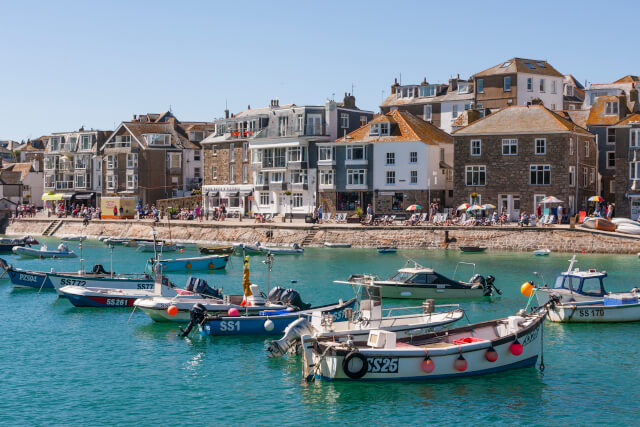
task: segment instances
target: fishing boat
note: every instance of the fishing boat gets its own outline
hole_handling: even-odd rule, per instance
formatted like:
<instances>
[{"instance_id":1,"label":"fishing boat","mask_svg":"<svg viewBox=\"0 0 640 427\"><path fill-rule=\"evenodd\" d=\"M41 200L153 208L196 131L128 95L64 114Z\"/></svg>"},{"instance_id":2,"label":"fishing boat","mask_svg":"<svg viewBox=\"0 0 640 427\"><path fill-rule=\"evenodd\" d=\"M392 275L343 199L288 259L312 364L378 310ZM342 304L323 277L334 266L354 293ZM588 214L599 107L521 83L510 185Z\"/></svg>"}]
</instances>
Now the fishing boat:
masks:
<instances>
[{"instance_id":1,"label":"fishing boat","mask_svg":"<svg viewBox=\"0 0 640 427\"><path fill-rule=\"evenodd\" d=\"M224 269L226 267L229 257L228 255L209 255L205 256L170 259L163 259L158 261L163 267L163 271L168 272L185 271L208 270Z\"/></svg>"},{"instance_id":2,"label":"fishing boat","mask_svg":"<svg viewBox=\"0 0 640 427\"><path fill-rule=\"evenodd\" d=\"M46 245L42 244L40 248L35 248L19 246L14 247L12 250L15 254L25 257L38 258L74 258L78 256L75 253L69 249L65 242L62 242L57 248L56 250L49 250Z\"/></svg>"},{"instance_id":3,"label":"fishing boat","mask_svg":"<svg viewBox=\"0 0 640 427\"><path fill-rule=\"evenodd\" d=\"M308 381L317 378L331 380L419 380L426 381L489 374L519 368L533 367L542 353L543 329L547 309L540 308L526 315L523 310L514 316L401 339L393 331L377 330L370 331L366 340L335 341L332 337L314 337L307 335L302 337L304 376Z\"/></svg>"},{"instance_id":4,"label":"fishing boat","mask_svg":"<svg viewBox=\"0 0 640 427\"><path fill-rule=\"evenodd\" d=\"M27 246L36 245L40 243L30 236L25 236L21 238L0 238L0 253L11 253L13 248L17 246Z\"/></svg>"},{"instance_id":5,"label":"fishing boat","mask_svg":"<svg viewBox=\"0 0 640 427\"><path fill-rule=\"evenodd\" d=\"M545 283L544 276L535 272L534 275L539 277L540 281L540 286L535 289L535 293L537 300L540 305L546 304L550 299L551 294L557 296L560 302L591 301L597 300L601 301L607 293L604 286L604 280L607 276L607 271L598 271L592 268L587 270L580 270L573 267L578 261L574 255L569 261L569 267L566 271L559 274L555 279L552 288ZM528 283L534 285L536 281L532 281Z\"/></svg>"},{"instance_id":6,"label":"fishing boat","mask_svg":"<svg viewBox=\"0 0 640 427\"><path fill-rule=\"evenodd\" d=\"M328 242L324 242L324 246L330 248L351 248L351 244L350 243L346 243Z\"/></svg>"},{"instance_id":7,"label":"fishing boat","mask_svg":"<svg viewBox=\"0 0 640 427\"><path fill-rule=\"evenodd\" d=\"M152 276L146 273L138 274L117 274L104 271L101 265L97 265L94 271L102 269L102 271L89 273L81 271L76 273L62 273L50 272L46 273L48 279L56 290L59 296L61 295L60 290L66 286L76 286L94 288L123 289L135 289L139 290L146 289L153 289L154 285L154 280Z\"/></svg>"},{"instance_id":8,"label":"fishing boat","mask_svg":"<svg viewBox=\"0 0 640 427\"><path fill-rule=\"evenodd\" d=\"M142 242L138 242L138 251L145 252L154 252L154 251L163 253L164 252L174 252L184 248L184 246L175 243L159 242L153 243L155 242L144 242L140 241Z\"/></svg>"},{"instance_id":9,"label":"fishing boat","mask_svg":"<svg viewBox=\"0 0 640 427\"><path fill-rule=\"evenodd\" d=\"M382 247L377 247L377 252L380 254L396 253L398 248L393 246L380 246Z\"/></svg>"},{"instance_id":10,"label":"fishing boat","mask_svg":"<svg viewBox=\"0 0 640 427\"><path fill-rule=\"evenodd\" d=\"M306 334L315 337L330 337L338 341L355 340L361 339L365 340L371 330L382 330L395 332L398 338L414 336L434 331L459 320L464 316L464 311L456 304L434 306L433 300L426 300L421 306L413 307L405 307L383 308L379 287L369 284L355 284L348 282L338 282L352 285L357 299L356 311L352 313L345 311L346 320L336 321L334 316L317 312L313 313L310 319L303 317L294 321L285 329L283 339L272 341L268 349L270 356L279 357L285 354L291 349L295 348L301 336ZM435 309L445 309L437 313Z\"/></svg>"},{"instance_id":11,"label":"fishing boat","mask_svg":"<svg viewBox=\"0 0 640 427\"><path fill-rule=\"evenodd\" d=\"M561 302L557 296L553 295L550 300L548 317L552 322L571 323L600 323L623 322L635 322L640 321L640 303L637 291L627 293L618 293L605 295L602 300L573 302Z\"/></svg>"},{"instance_id":12,"label":"fishing boat","mask_svg":"<svg viewBox=\"0 0 640 427\"><path fill-rule=\"evenodd\" d=\"M473 246L462 246L459 248L462 252L475 253L482 252L486 251L487 248L485 247Z\"/></svg>"},{"instance_id":13,"label":"fishing boat","mask_svg":"<svg viewBox=\"0 0 640 427\"><path fill-rule=\"evenodd\" d=\"M551 250L547 248L546 249L542 249L534 250L533 253L534 255L539 256L548 256L551 252Z\"/></svg>"},{"instance_id":14,"label":"fishing boat","mask_svg":"<svg viewBox=\"0 0 640 427\"><path fill-rule=\"evenodd\" d=\"M133 241L134 240L130 238L114 237L105 237L107 238L102 238L100 239L103 243L111 245L124 245L128 243Z\"/></svg>"},{"instance_id":15,"label":"fishing boat","mask_svg":"<svg viewBox=\"0 0 640 427\"><path fill-rule=\"evenodd\" d=\"M87 239L87 236L83 235L74 235L70 236L65 236L61 237L61 241L83 241Z\"/></svg>"},{"instance_id":16,"label":"fishing boat","mask_svg":"<svg viewBox=\"0 0 640 427\"><path fill-rule=\"evenodd\" d=\"M14 267L6 262L4 259L0 258L0 268L3 272L3 276L6 273L9 277L11 282L15 288L53 289L52 283L48 280L45 272L23 269Z\"/></svg>"},{"instance_id":17,"label":"fishing boat","mask_svg":"<svg viewBox=\"0 0 640 427\"><path fill-rule=\"evenodd\" d=\"M199 250L201 254L214 254L218 255L225 254L232 254L234 250L232 245L228 245L226 246L201 247Z\"/></svg>"},{"instance_id":18,"label":"fishing boat","mask_svg":"<svg viewBox=\"0 0 640 427\"><path fill-rule=\"evenodd\" d=\"M282 247L268 246L260 245L259 250L263 253L270 253L275 255L298 254L303 254L305 250L301 248L297 243L293 243L290 247Z\"/></svg>"},{"instance_id":19,"label":"fishing boat","mask_svg":"<svg viewBox=\"0 0 640 427\"><path fill-rule=\"evenodd\" d=\"M260 248L261 245L259 241L254 244L240 243L233 244L234 253L237 255L250 254L261 254L262 252Z\"/></svg>"},{"instance_id":20,"label":"fishing boat","mask_svg":"<svg viewBox=\"0 0 640 427\"><path fill-rule=\"evenodd\" d=\"M477 298L485 296L493 296L494 290L499 294L503 293L494 286L495 278L490 275L486 277L474 273L477 266L473 263L461 262L457 264L451 279L430 268L426 268L413 260L408 260L404 268L399 269L389 280L381 280L378 276L367 274L359 274L351 275L347 280L348 282L365 283L372 282L381 288L381 294L382 298L433 299L456 299ZM459 266L472 266L473 270L470 280L466 282L455 279Z\"/></svg>"}]
</instances>

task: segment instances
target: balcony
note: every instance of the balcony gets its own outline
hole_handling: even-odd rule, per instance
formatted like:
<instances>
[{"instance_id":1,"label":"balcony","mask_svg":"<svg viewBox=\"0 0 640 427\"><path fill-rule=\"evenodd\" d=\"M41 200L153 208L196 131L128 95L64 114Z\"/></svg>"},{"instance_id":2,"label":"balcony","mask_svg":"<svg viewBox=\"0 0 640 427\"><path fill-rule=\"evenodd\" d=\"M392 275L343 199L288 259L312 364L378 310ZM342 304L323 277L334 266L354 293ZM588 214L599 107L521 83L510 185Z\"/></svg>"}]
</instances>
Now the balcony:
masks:
<instances>
[{"instance_id":1,"label":"balcony","mask_svg":"<svg viewBox=\"0 0 640 427\"><path fill-rule=\"evenodd\" d=\"M366 159L346 159L345 161L345 165L360 165L365 166L363 165L368 165L368 160Z\"/></svg>"},{"instance_id":2,"label":"balcony","mask_svg":"<svg viewBox=\"0 0 640 427\"><path fill-rule=\"evenodd\" d=\"M70 162L61 162L57 165L56 170L61 171L74 171L74 164Z\"/></svg>"},{"instance_id":3,"label":"balcony","mask_svg":"<svg viewBox=\"0 0 640 427\"><path fill-rule=\"evenodd\" d=\"M308 162L306 161L289 161L291 162L287 162L286 167L288 169L308 169Z\"/></svg>"},{"instance_id":4,"label":"balcony","mask_svg":"<svg viewBox=\"0 0 640 427\"><path fill-rule=\"evenodd\" d=\"M292 190L308 190L309 186L308 187L308 183L304 182L306 183L293 183L291 184L292 188Z\"/></svg>"},{"instance_id":5,"label":"balcony","mask_svg":"<svg viewBox=\"0 0 640 427\"><path fill-rule=\"evenodd\" d=\"M279 182L281 183L270 183L268 187L269 190L274 191L279 191L286 190L287 188L287 183L283 182Z\"/></svg>"},{"instance_id":6,"label":"balcony","mask_svg":"<svg viewBox=\"0 0 640 427\"><path fill-rule=\"evenodd\" d=\"M60 190L73 189L74 187L74 182L72 181L60 181L56 182L56 189Z\"/></svg>"}]
</instances>

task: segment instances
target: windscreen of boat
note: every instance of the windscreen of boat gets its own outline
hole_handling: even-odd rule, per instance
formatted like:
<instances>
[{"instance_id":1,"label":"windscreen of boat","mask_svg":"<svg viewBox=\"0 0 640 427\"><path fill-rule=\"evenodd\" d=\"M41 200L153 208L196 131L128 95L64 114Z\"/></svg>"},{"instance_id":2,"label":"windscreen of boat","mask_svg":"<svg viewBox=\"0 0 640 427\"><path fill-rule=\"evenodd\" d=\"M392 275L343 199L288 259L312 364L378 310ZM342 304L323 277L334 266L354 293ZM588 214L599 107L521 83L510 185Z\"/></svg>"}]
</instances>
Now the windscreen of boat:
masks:
<instances>
[{"instance_id":1,"label":"windscreen of boat","mask_svg":"<svg viewBox=\"0 0 640 427\"><path fill-rule=\"evenodd\" d=\"M413 273L399 272L398 272L388 280L392 281L405 282L414 275Z\"/></svg>"},{"instance_id":2,"label":"windscreen of boat","mask_svg":"<svg viewBox=\"0 0 640 427\"><path fill-rule=\"evenodd\" d=\"M599 297L604 295L604 290L602 286L601 279L600 277L591 277L589 278L585 278L582 282L581 286L580 293L591 296L597 296Z\"/></svg>"},{"instance_id":3,"label":"windscreen of boat","mask_svg":"<svg viewBox=\"0 0 640 427\"><path fill-rule=\"evenodd\" d=\"M575 277L559 275L556 279L554 285L554 289L566 289L572 291L577 291L580 279Z\"/></svg>"}]
</instances>

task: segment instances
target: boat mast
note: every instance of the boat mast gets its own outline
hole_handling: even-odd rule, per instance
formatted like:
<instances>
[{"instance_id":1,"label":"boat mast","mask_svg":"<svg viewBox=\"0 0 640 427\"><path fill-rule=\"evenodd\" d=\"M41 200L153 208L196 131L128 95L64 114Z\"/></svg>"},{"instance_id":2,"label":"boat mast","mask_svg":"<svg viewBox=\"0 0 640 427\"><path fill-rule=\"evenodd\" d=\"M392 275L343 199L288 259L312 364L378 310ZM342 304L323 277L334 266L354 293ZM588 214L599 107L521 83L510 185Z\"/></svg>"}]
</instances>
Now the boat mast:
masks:
<instances>
[{"instance_id":1,"label":"boat mast","mask_svg":"<svg viewBox=\"0 0 640 427\"><path fill-rule=\"evenodd\" d=\"M84 266L83 251L83 243L81 239L79 243L80 255L81 253L80 258L81 274L84 274L85 272Z\"/></svg>"},{"instance_id":2,"label":"boat mast","mask_svg":"<svg viewBox=\"0 0 640 427\"><path fill-rule=\"evenodd\" d=\"M113 278L113 248L114 248L113 244L110 243L109 245L110 253L110 277Z\"/></svg>"}]
</instances>

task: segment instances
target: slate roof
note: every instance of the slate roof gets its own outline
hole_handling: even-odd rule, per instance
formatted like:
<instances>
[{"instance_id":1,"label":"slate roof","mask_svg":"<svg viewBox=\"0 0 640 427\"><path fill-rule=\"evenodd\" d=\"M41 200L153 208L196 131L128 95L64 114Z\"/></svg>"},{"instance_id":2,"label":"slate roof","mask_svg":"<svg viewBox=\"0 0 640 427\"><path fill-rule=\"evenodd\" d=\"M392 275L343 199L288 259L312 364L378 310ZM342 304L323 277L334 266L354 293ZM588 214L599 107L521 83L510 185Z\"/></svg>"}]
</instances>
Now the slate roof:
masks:
<instances>
[{"instance_id":1,"label":"slate roof","mask_svg":"<svg viewBox=\"0 0 640 427\"><path fill-rule=\"evenodd\" d=\"M545 60L540 60L520 58L513 58L500 63L488 69L475 74L474 77L483 77L487 76L520 73L547 75L559 77L564 77L564 75L559 72L554 68ZM531 64L530 68L527 64Z\"/></svg>"},{"instance_id":2,"label":"slate roof","mask_svg":"<svg viewBox=\"0 0 640 427\"><path fill-rule=\"evenodd\" d=\"M495 113L478 120L463 128L457 130L452 133L454 136L461 135L484 135L505 134L533 133L577 132L586 135L592 135L591 133L548 109L541 105L532 105L530 106L511 106L503 108Z\"/></svg>"},{"instance_id":3,"label":"slate roof","mask_svg":"<svg viewBox=\"0 0 640 427\"><path fill-rule=\"evenodd\" d=\"M7 164L2 167L2 173L7 172L16 172L20 174L20 181L24 181L24 180L30 172L34 171L33 164L29 162L23 163L11 163Z\"/></svg>"},{"instance_id":4,"label":"slate roof","mask_svg":"<svg viewBox=\"0 0 640 427\"><path fill-rule=\"evenodd\" d=\"M177 122L175 128L173 122L163 122L159 123L139 122L123 122L122 124L140 143L144 148L148 147L147 141L144 135L149 134L171 134L171 146L180 149L196 149L200 148L200 144L195 144L188 139L188 135L185 130Z\"/></svg>"},{"instance_id":5,"label":"slate roof","mask_svg":"<svg viewBox=\"0 0 640 427\"><path fill-rule=\"evenodd\" d=\"M338 143L367 142L398 142L421 141L429 145L435 145L445 143L452 143L453 140L451 136L437 127L408 112L395 110L383 115L378 115L365 125L341 138L335 141ZM370 136L370 125L375 123L386 122L391 123L390 135L386 136Z\"/></svg>"}]
</instances>

